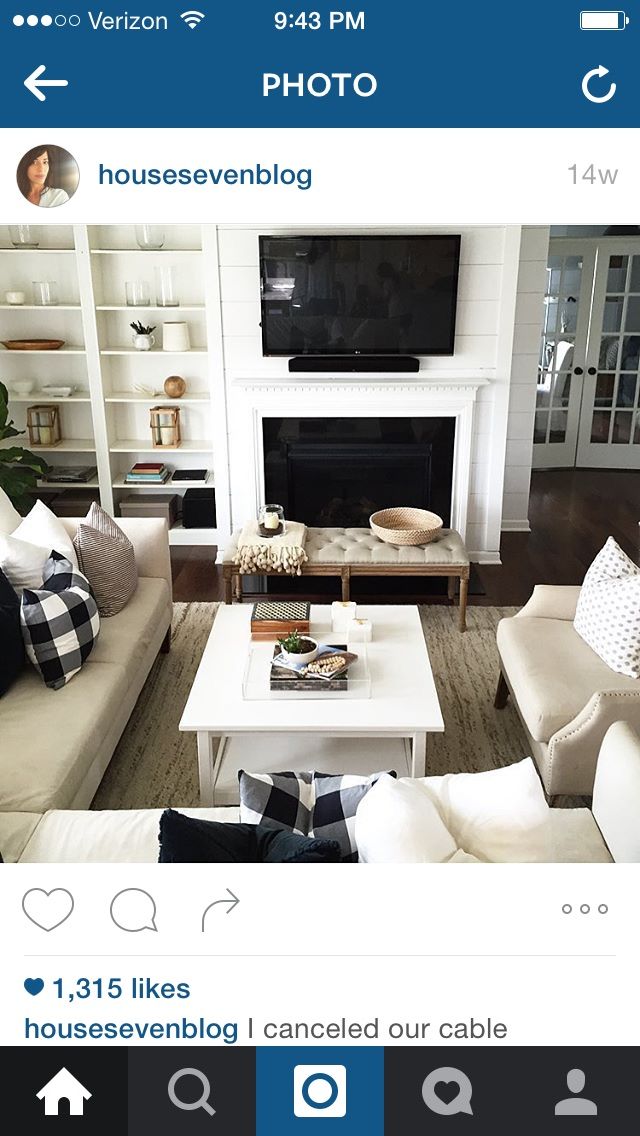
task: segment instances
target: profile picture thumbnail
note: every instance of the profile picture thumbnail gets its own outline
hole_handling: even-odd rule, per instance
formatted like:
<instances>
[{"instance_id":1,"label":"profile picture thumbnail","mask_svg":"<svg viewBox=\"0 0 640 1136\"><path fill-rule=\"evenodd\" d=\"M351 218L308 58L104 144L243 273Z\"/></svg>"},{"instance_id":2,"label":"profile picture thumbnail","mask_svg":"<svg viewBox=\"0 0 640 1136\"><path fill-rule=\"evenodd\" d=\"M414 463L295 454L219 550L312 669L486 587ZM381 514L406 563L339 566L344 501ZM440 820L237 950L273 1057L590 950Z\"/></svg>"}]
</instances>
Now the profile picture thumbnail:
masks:
<instances>
[{"instance_id":1,"label":"profile picture thumbnail","mask_svg":"<svg viewBox=\"0 0 640 1136\"><path fill-rule=\"evenodd\" d=\"M30 148L23 156L18 164L16 176L18 187L25 199L35 206L43 208L53 208L67 203L77 190L80 178L78 165L72 154L62 147L51 144L44 144Z\"/></svg>"}]
</instances>

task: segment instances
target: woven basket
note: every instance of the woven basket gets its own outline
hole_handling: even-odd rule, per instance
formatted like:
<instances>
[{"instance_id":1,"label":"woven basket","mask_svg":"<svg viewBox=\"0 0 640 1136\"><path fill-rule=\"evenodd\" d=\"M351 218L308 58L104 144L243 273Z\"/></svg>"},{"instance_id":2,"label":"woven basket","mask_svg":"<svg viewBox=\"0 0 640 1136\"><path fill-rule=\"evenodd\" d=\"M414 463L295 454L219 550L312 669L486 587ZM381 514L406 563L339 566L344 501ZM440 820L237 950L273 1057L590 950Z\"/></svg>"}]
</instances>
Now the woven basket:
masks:
<instances>
[{"instance_id":1,"label":"woven basket","mask_svg":"<svg viewBox=\"0 0 640 1136\"><path fill-rule=\"evenodd\" d=\"M378 511L370 516L370 523L373 533L386 543L403 546L411 545L415 546L427 544L437 538L443 528L443 520L436 514L419 508L399 507Z\"/></svg>"}]
</instances>

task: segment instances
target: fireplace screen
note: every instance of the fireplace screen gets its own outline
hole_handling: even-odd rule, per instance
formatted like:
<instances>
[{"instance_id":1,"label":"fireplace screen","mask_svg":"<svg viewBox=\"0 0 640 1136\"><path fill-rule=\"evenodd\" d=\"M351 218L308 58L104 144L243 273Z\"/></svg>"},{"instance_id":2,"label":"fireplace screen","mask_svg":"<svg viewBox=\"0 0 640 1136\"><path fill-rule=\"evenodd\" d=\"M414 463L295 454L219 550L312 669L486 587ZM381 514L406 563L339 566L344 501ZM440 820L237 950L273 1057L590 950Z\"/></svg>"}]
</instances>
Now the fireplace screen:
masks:
<instances>
[{"instance_id":1,"label":"fireplace screen","mask_svg":"<svg viewBox=\"0 0 640 1136\"><path fill-rule=\"evenodd\" d=\"M379 509L402 505L431 509L443 517L445 526L450 524L454 432L455 424L453 418L273 418L263 419L263 428L266 500L281 502L288 517L315 527L368 527L370 514Z\"/></svg>"}]
</instances>

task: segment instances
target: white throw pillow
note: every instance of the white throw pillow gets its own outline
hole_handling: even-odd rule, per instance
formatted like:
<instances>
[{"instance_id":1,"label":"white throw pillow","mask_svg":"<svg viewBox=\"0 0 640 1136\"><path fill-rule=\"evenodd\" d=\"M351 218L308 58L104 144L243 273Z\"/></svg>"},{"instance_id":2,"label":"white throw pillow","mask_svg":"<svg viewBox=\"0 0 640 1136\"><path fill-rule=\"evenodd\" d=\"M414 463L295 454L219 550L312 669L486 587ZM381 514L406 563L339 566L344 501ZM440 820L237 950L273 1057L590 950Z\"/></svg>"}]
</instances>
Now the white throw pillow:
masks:
<instances>
[{"instance_id":1,"label":"white throw pillow","mask_svg":"<svg viewBox=\"0 0 640 1136\"><path fill-rule=\"evenodd\" d=\"M633 678L640 678L640 570L610 536L586 573L578 601L574 623L575 630L599 657L615 672Z\"/></svg>"},{"instance_id":2,"label":"white throw pillow","mask_svg":"<svg viewBox=\"0 0 640 1136\"><path fill-rule=\"evenodd\" d=\"M550 841L549 810L534 762L528 758L510 766L486 772L451 774L436 778L428 778L423 782L438 804L443 820L459 848L484 862L548 862Z\"/></svg>"},{"instance_id":3,"label":"white throw pillow","mask_svg":"<svg viewBox=\"0 0 640 1136\"><path fill-rule=\"evenodd\" d=\"M399 781L384 774L363 799L356 812L355 835L360 862L369 863L434 863L449 861L457 852L457 845L444 823L437 808L422 781L404 779Z\"/></svg>"},{"instance_id":4,"label":"white throw pillow","mask_svg":"<svg viewBox=\"0 0 640 1136\"><path fill-rule=\"evenodd\" d=\"M16 592L21 595L24 589L38 589L42 587L44 566L52 551L49 547L42 547L16 538L12 535L0 535L0 567Z\"/></svg>"},{"instance_id":5,"label":"white throw pillow","mask_svg":"<svg viewBox=\"0 0 640 1136\"><path fill-rule=\"evenodd\" d=\"M0 486L0 535L9 535L16 529L21 522L22 518L13 505L5 491Z\"/></svg>"},{"instance_id":6,"label":"white throw pillow","mask_svg":"<svg viewBox=\"0 0 640 1136\"><path fill-rule=\"evenodd\" d=\"M48 556L53 550L69 560L74 568L78 568L78 562L72 539L59 518L39 499L11 535L15 538L47 549Z\"/></svg>"}]
</instances>

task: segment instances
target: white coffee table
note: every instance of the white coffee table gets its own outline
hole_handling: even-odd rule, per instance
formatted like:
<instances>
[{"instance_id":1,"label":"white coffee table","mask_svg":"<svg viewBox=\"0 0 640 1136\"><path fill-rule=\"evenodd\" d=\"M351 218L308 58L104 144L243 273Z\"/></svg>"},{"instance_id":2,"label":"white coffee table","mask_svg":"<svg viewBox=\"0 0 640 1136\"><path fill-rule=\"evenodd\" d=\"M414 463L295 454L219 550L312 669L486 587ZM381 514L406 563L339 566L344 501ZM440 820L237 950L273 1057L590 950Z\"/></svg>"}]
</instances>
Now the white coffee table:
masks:
<instances>
[{"instance_id":1,"label":"white coffee table","mask_svg":"<svg viewBox=\"0 0 640 1136\"><path fill-rule=\"evenodd\" d=\"M366 645L371 684L370 698L313 699L301 698L244 698L243 681L250 644L251 605L220 606L178 728L197 733L201 805L236 805L239 799L237 774L240 769L256 772L319 770L330 773L371 773L394 768L399 776L424 776L426 771L426 739L429 732L443 732L444 726L417 606L358 606L358 612L373 623L373 641ZM324 642L344 642L344 637L330 633L330 605L312 605L310 634ZM260 643L252 647L264 652L266 669L274 643Z\"/></svg>"}]
</instances>

